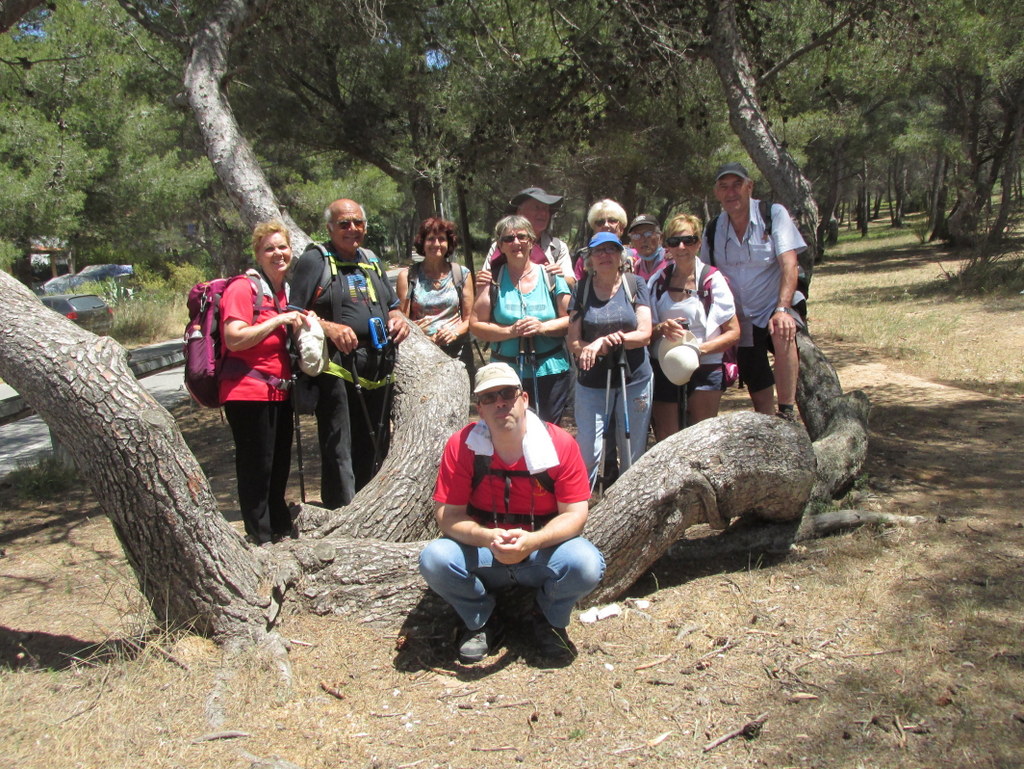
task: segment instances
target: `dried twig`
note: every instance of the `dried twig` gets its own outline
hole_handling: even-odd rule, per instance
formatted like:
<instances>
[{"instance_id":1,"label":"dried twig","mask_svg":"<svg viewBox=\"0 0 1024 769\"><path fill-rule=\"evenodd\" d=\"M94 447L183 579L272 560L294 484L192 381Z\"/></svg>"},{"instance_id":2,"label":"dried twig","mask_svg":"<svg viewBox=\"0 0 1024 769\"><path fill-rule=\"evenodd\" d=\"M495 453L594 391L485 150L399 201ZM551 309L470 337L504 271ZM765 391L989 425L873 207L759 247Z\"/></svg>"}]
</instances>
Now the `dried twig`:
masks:
<instances>
[{"instance_id":1,"label":"dried twig","mask_svg":"<svg viewBox=\"0 0 1024 769\"><path fill-rule=\"evenodd\" d=\"M323 691L340 700L344 700L345 696L343 692L336 687L330 685L324 681L321 681L319 685Z\"/></svg>"},{"instance_id":2,"label":"dried twig","mask_svg":"<svg viewBox=\"0 0 1024 769\"><path fill-rule=\"evenodd\" d=\"M671 659L673 655L665 655L656 659L646 663L643 663L634 667L634 671L639 671L655 667Z\"/></svg>"},{"instance_id":3,"label":"dried twig","mask_svg":"<svg viewBox=\"0 0 1024 769\"><path fill-rule=\"evenodd\" d=\"M754 719L741 727L725 734L721 736L704 746L703 752L708 752L728 741L741 735L747 739L752 739L758 736L768 716L767 712L759 715Z\"/></svg>"},{"instance_id":4,"label":"dried twig","mask_svg":"<svg viewBox=\"0 0 1024 769\"><path fill-rule=\"evenodd\" d=\"M499 747L494 747L490 748L482 747L474 747L470 749L477 752L492 752L509 751L513 751L519 749L514 746L501 746Z\"/></svg>"},{"instance_id":5,"label":"dried twig","mask_svg":"<svg viewBox=\"0 0 1024 769\"><path fill-rule=\"evenodd\" d=\"M242 738L252 736L248 732L232 730L209 733L192 740L192 744L197 744L202 742L229 739Z\"/></svg>"}]
</instances>

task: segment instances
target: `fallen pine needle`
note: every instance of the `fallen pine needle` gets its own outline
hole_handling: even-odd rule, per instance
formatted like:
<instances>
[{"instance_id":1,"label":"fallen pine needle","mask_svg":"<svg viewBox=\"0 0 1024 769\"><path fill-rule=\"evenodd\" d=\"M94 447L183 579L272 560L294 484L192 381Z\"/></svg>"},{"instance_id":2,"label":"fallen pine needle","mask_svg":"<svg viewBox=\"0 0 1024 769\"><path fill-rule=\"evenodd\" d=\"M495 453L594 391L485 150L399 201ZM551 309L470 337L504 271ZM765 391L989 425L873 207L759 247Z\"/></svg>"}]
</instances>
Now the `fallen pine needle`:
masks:
<instances>
[{"instance_id":1,"label":"fallen pine needle","mask_svg":"<svg viewBox=\"0 0 1024 769\"><path fill-rule=\"evenodd\" d=\"M654 747L660 744L666 740L669 736L674 733L671 731L666 731L647 742L648 747Z\"/></svg>"},{"instance_id":2,"label":"fallen pine needle","mask_svg":"<svg viewBox=\"0 0 1024 769\"><path fill-rule=\"evenodd\" d=\"M490 752L509 751L513 751L518 749L513 746L502 746L500 747L487 748L485 747L474 747L470 749L478 752Z\"/></svg>"},{"instance_id":3,"label":"fallen pine needle","mask_svg":"<svg viewBox=\"0 0 1024 769\"><path fill-rule=\"evenodd\" d=\"M703 752L708 752L728 741L739 736L743 736L748 739L752 739L758 736L764 723L767 720L768 714L767 712L758 716L753 720L736 729L721 736L704 746Z\"/></svg>"}]
</instances>

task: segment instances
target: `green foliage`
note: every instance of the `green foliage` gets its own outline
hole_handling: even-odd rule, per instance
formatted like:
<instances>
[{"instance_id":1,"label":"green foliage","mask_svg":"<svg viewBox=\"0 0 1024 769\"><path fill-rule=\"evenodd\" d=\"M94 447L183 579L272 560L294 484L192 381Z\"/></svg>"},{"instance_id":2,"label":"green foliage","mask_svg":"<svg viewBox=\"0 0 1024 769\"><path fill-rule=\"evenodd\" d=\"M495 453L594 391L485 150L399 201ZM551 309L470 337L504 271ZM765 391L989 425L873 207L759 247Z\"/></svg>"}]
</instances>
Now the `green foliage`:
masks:
<instances>
[{"instance_id":1,"label":"green foliage","mask_svg":"<svg viewBox=\"0 0 1024 769\"><path fill-rule=\"evenodd\" d=\"M7 475L5 480L20 497L27 499L50 500L62 497L81 483L80 479L74 469L61 464L51 456L40 460L38 464L18 468Z\"/></svg>"}]
</instances>

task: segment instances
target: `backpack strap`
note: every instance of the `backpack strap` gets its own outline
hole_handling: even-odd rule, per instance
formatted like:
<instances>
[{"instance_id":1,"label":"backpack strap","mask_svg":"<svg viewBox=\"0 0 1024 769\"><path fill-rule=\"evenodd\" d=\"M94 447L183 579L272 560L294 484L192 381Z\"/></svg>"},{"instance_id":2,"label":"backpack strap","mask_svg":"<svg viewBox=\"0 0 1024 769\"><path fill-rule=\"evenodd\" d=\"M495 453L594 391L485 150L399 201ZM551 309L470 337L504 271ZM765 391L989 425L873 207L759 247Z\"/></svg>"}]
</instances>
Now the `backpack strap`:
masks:
<instances>
[{"instance_id":1,"label":"backpack strap","mask_svg":"<svg viewBox=\"0 0 1024 769\"><path fill-rule=\"evenodd\" d=\"M670 261L660 272L658 279L654 284L655 298L656 300L661 298L669 287L675 266L675 261Z\"/></svg>"},{"instance_id":2,"label":"backpack strap","mask_svg":"<svg viewBox=\"0 0 1024 769\"><path fill-rule=\"evenodd\" d=\"M713 297L713 289L711 276L719 270L716 267L706 264L702 268L700 275L697 282L698 289L698 295L703 305L706 315L710 314Z\"/></svg>"}]
</instances>

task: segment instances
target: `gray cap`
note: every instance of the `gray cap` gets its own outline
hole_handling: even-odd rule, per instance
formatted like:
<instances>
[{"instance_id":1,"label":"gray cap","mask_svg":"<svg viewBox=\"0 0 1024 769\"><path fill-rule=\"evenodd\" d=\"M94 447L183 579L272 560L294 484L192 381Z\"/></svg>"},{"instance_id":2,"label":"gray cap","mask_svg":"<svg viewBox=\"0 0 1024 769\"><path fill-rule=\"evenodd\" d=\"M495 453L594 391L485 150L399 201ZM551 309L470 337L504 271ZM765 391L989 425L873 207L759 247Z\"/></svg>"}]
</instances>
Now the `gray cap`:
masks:
<instances>
[{"instance_id":1,"label":"gray cap","mask_svg":"<svg viewBox=\"0 0 1024 769\"><path fill-rule=\"evenodd\" d=\"M647 214L641 214L632 221L627 228L627 233L638 227L645 225L650 225L660 232L660 226L658 221L654 216Z\"/></svg>"},{"instance_id":2,"label":"gray cap","mask_svg":"<svg viewBox=\"0 0 1024 769\"><path fill-rule=\"evenodd\" d=\"M522 190L518 193L510 200L510 204L514 209L521 205L526 199L533 199L538 201L551 207L553 213L562 203L563 197L546 193L544 190L538 187L531 187Z\"/></svg>"},{"instance_id":3,"label":"gray cap","mask_svg":"<svg viewBox=\"0 0 1024 769\"><path fill-rule=\"evenodd\" d=\"M745 180L752 180L745 167L740 162L729 162L719 167L716 173L715 180L716 182L724 176L729 175L736 175Z\"/></svg>"}]
</instances>

